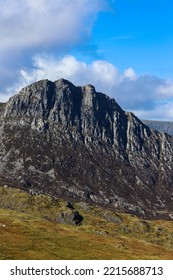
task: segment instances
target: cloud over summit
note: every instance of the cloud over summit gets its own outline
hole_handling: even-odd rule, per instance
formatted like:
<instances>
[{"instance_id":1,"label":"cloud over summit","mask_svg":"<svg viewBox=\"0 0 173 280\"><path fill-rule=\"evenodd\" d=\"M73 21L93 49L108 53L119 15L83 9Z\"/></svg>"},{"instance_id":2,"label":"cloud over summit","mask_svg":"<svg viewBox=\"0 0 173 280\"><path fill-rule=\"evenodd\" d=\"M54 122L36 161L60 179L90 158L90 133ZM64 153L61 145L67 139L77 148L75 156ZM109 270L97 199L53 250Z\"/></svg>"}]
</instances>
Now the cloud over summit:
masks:
<instances>
[{"instance_id":1,"label":"cloud over summit","mask_svg":"<svg viewBox=\"0 0 173 280\"><path fill-rule=\"evenodd\" d=\"M67 0L36 0L14 0L0 0L0 43L0 91L3 92L7 87L18 79L18 72L23 67L28 66L32 66L31 59L37 53L49 53L54 52L60 54L70 51L73 47L84 43L89 39L93 25L98 13L106 8L107 0L75 0L71 1ZM10 70L11 74L7 75Z\"/></svg>"},{"instance_id":2,"label":"cloud over summit","mask_svg":"<svg viewBox=\"0 0 173 280\"><path fill-rule=\"evenodd\" d=\"M172 101L168 99L168 94L170 98L171 87L173 89L173 83L164 80L154 76L146 75L138 76L132 68L125 69L122 73L117 69L115 65L103 60L96 60L91 63L87 63L83 61L77 60L73 55L67 55L60 58L55 58L51 56L36 55L33 59L33 64L31 68L25 68L20 70L20 77L18 83L14 84L9 90L9 92L17 92L23 87L33 82L43 79L49 79L54 81L62 77L69 80L76 85L85 85L89 83L93 84L96 88L96 90L104 93L116 99L116 100L123 108L123 109L132 111L137 114L137 116L141 118L168 119L173 118L173 105Z\"/></svg>"},{"instance_id":3,"label":"cloud over summit","mask_svg":"<svg viewBox=\"0 0 173 280\"><path fill-rule=\"evenodd\" d=\"M165 80L149 75L140 75L133 69L133 65L129 65L120 71L116 65L105 59L94 59L91 54L89 60L85 59L90 51L96 51L89 48L92 46L97 45L97 41L93 43L90 39L93 31L94 25L100 12L109 10L111 5L115 1L105 0L45 0L0 0L0 75L0 101L6 101L10 96L15 94L23 87L38 80L47 78L51 80L56 80L63 77L70 80L76 85L83 85L89 83L94 85L97 91L101 91L115 98L120 105L126 110L130 110L136 113L140 118L149 118L173 120L173 82L170 80ZM81 59L77 58L74 54L78 49L82 54Z\"/></svg>"}]
</instances>

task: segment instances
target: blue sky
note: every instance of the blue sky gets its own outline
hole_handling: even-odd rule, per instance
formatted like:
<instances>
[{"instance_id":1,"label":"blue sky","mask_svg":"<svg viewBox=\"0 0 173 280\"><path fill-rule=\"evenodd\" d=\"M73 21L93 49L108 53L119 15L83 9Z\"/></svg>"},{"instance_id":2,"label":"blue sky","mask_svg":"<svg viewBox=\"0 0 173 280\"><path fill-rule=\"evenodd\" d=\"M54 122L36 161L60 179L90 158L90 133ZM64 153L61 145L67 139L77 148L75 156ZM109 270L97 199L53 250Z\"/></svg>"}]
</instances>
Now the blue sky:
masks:
<instances>
[{"instance_id":1,"label":"blue sky","mask_svg":"<svg viewBox=\"0 0 173 280\"><path fill-rule=\"evenodd\" d=\"M0 0L0 101L4 102L23 87L38 80L47 78L53 80L63 77L78 85L92 83L98 91L101 91L114 98L124 110L132 111L140 118L173 121L173 19L172 15L173 7L173 0L72 0L24 0Z\"/></svg>"},{"instance_id":2,"label":"blue sky","mask_svg":"<svg viewBox=\"0 0 173 280\"><path fill-rule=\"evenodd\" d=\"M171 55L173 48L173 1L169 0L164 1L162 0L118 0L114 2L112 14L109 12L100 14L99 17L94 26L91 39L92 43L98 45L98 51L103 58L114 64L120 69L122 70L127 67L132 67L136 70L138 74L149 74L158 75L162 77L173 77L173 59Z\"/></svg>"}]
</instances>

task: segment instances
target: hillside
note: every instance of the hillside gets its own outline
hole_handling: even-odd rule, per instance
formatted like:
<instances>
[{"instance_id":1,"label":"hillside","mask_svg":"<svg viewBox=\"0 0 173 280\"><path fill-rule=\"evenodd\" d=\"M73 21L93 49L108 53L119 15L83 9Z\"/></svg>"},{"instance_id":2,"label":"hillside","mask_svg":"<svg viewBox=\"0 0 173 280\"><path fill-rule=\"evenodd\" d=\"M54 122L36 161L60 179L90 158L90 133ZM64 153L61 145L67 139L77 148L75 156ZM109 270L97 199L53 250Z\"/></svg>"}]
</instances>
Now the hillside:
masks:
<instances>
[{"instance_id":1,"label":"hillside","mask_svg":"<svg viewBox=\"0 0 173 280\"><path fill-rule=\"evenodd\" d=\"M0 233L1 237L0 242L0 260L7 259L13 260L16 259L52 259L56 260L75 259L173 259L173 243L172 239L173 233L172 221L163 221L157 220L153 221L149 221L137 218L136 216L107 210L84 203L76 203L72 205L62 200L56 200L52 197L44 195L33 195L15 188L0 187ZM77 211L84 219L76 225L73 220L73 216L66 214Z\"/></svg>"}]
</instances>

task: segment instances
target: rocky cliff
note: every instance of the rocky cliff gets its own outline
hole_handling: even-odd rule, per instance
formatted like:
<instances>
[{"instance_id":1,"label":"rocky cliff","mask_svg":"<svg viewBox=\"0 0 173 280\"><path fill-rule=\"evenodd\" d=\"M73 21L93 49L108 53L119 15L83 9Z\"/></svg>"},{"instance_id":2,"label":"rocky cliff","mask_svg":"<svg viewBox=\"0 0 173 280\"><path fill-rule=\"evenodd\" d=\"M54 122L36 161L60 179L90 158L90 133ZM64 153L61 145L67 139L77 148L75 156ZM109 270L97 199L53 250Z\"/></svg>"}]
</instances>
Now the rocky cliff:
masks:
<instances>
[{"instance_id":1,"label":"rocky cliff","mask_svg":"<svg viewBox=\"0 0 173 280\"><path fill-rule=\"evenodd\" d=\"M44 80L35 83L21 90L19 94L14 96L5 104L0 104L0 183L18 187L27 190L31 193L45 193L71 201L84 201L149 217L158 217L171 218L173 211L173 164L172 160L173 148L173 137L150 129L131 113L123 111L116 101L101 93L96 92L92 85L77 87L65 79L61 79L55 82Z\"/></svg>"}]
</instances>

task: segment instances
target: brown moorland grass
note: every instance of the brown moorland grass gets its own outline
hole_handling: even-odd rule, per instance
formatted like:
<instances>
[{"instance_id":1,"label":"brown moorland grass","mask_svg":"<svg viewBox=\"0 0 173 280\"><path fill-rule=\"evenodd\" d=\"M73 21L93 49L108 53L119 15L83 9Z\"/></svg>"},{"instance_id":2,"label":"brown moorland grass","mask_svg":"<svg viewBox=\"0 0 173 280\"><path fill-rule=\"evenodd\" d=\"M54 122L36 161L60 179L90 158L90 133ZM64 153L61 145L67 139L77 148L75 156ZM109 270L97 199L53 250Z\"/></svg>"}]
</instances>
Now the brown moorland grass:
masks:
<instances>
[{"instance_id":1,"label":"brown moorland grass","mask_svg":"<svg viewBox=\"0 0 173 280\"><path fill-rule=\"evenodd\" d=\"M59 260L94 259L156 259L173 259L173 221L144 221L132 215L118 213L114 213L95 207L85 210L75 203L74 208L79 211L84 218L81 226L75 226L67 224L62 224L55 222L55 217L62 211L66 210L66 203L62 201L57 201L46 195L34 196L17 189L0 187L0 194L1 199L0 206L0 259L39 259L43 260L55 259ZM104 211L107 211L107 216L112 215L117 218L120 222L110 222L104 216Z\"/></svg>"}]
</instances>

